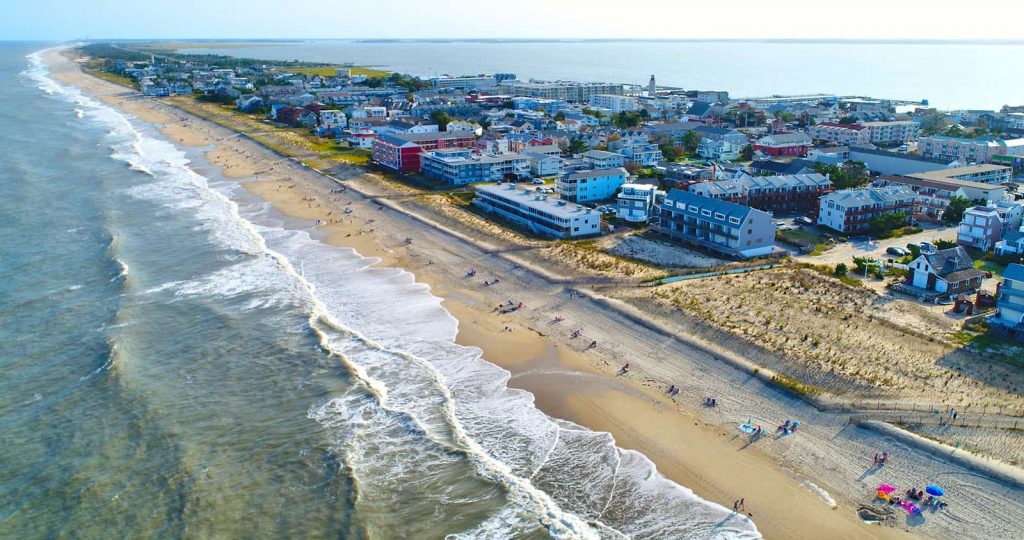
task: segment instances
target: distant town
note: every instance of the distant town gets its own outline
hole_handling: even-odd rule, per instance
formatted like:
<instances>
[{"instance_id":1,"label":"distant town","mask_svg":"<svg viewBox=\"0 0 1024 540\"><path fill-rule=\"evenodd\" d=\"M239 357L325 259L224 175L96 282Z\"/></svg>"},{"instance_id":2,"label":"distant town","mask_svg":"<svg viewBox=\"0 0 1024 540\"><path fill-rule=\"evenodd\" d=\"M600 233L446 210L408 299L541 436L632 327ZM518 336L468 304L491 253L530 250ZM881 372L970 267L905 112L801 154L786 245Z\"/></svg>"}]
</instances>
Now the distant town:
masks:
<instances>
[{"instance_id":1,"label":"distant town","mask_svg":"<svg viewBox=\"0 0 1024 540\"><path fill-rule=\"evenodd\" d=\"M1024 341L1024 195L1017 181L1024 168L1024 105L1007 105L998 110L939 111L926 103L859 96L814 95L737 98L724 91L660 87L652 74L647 84L520 80L514 73L424 78L350 66L329 66L126 49L110 44L91 44L81 49L93 59L92 70L154 97L187 96L322 139L333 150L363 157L377 172L421 186L472 193L465 205L498 225L536 238L575 239L642 230L669 244L729 261L767 263L789 256L809 261L856 241L885 252L836 261L828 273L890 279L884 292L924 303L954 303L957 312L988 314L987 327L1002 337ZM949 232L950 241L927 241L922 234L938 237Z\"/></svg>"}]
</instances>

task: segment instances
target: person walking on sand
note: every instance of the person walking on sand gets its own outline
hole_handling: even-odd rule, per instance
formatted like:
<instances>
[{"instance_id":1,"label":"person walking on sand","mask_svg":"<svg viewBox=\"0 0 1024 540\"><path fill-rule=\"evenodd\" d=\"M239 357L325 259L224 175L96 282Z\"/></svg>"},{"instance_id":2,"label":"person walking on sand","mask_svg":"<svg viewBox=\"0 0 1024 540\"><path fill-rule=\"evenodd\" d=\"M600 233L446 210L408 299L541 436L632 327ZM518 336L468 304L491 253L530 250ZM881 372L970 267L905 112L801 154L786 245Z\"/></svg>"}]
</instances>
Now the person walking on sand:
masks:
<instances>
[{"instance_id":1,"label":"person walking on sand","mask_svg":"<svg viewBox=\"0 0 1024 540\"><path fill-rule=\"evenodd\" d=\"M745 499L743 498L742 497L739 501L739 506L741 510L745 511Z\"/></svg>"}]
</instances>

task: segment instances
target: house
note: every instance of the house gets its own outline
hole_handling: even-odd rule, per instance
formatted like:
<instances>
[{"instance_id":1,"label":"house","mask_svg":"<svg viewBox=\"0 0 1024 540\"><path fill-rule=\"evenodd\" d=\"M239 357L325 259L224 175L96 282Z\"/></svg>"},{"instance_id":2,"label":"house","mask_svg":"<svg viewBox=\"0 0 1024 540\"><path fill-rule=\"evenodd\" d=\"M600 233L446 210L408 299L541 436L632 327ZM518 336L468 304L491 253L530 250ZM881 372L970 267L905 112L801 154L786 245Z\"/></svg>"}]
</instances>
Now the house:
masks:
<instances>
[{"instance_id":1,"label":"house","mask_svg":"<svg viewBox=\"0 0 1024 540\"><path fill-rule=\"evenodd\" d=\"M553 238L567 238L598 235L601 231L600 225L601 219L600 213L588 208L526 188L522 188L512 183L503 184L486 184L476 186L476 196L472 203L486 213L494 214L509 221L516 223L537 234Z\"/></svg>"},{"instance_id":2,"label":"house","mask_svg":"<svg viewBox=\"0 0 1024 540\"><path fill-rule=\"evenodd\" d=\"M958 228L957 242L961 245L985 251L993 250L1006 234L1016 231L1020 228L1022 221L1022 206L1016 202L1000 201L986 206L975 206L966 210Z\"/></svg>"},{"instance_id":3,"label":"house","mask_svg":"<svg viewBox=\"0 0 1024 540\"><path fill-rule=\"evenodd\" d=\"M449 185L456 186L479 182L496 182L509 179L520 179L530 177L530 162L527 157L516 153L507 153L494 155L476 154L471 149L453 148L436 150L423 154L420 158L422 172L428 176L440 179Z\"/></svg>"},{"instance_id":4,"label":"house","mask_svg":"<svg viewBox=\"0 0 1024 540\"><path fill-rule=\"evenodd\" d=\"M688 191L710 198L727 201L748 206L768 212L817 212L820 198L833 191L833 185L827 176L816 173L805 174L751 177L747 176L734 179L703 182L691 185Z\"/></svg>"},{"instance_id":5,"label":"house","mask_svg":"<svg viewBox=\"0 0 1024 540\"><path fill-rule=\"evenodd\" d=\"M616 169L592 170L586 170L575 172L557 180L561 199L579 203L598 201L609 199L615 194L616 190L626 182L628 175L627 171L621 167Z\"/></svg>"},{"instance_id":6,"label":"house","mask_svg":"<svg viewBox=\"0 0 1024 540\"><path fill-rule=\"evenodd\" d=\"M560 175L562 164L562 160L557 154L553 155L539 151L535 151L530 147L520 153L529 160L530 166L530 173L537 177L551 177Z\"/></svg>"},{"instance_id":7,"label":"house","mask_svg":"<svg viewBox=\"0 0 1024 540\"><path fill-rule=\"evenodd\" d=\"M375 163L402 173L412 173L420 171L420 153L424 150L421 146L407 139L388 134L378 135L372 144L372 158Z\"/></svg>"},{"instance_id":8,"label":"house","mask_svg":"<svg viewBox=\"0 0 1024 540\"><path fill-rule=\"evenodd\" d=\"M617 151L625 157L627 162L646 167L653 166L663 160L663 155L657 144L643 142L643 143L627 144Z\"/></svg>"},{"instance_id":9,"label":"house","mask_svg":"<svg viewBox=\"0 0 1024 540\"><path fill-rule=\"evenodd\" d=\"M356 128L347 132L346 138L350 148L371 149L373 146L373 141L376 139L377 135L374 131L368 128Z\"/></svg>"},{"instance_id":10,"label":"house","mask_svg":"<svg viewBox=\"0 0 1024 540\"><path fill-rule=\"evenodd\" d=\"M445 130L449 132L470 132L477 136L481 136L483 132L483 129L481 125L472 121L460 121L452 121L447 124Z\"/></svg>"},{"instance_id":11,"label":"house","mask_svg":"<svg viewBox=\"0 0 1024 540\"><path fill-rule=\"evenodd\" d=\"M980 288L984 277L984 272L973 267L973 261L963 247L959 246L938 251L932 244L926 242L921 244L921 251L919 256L908 265L908 273L907 282L917 288L944 294L949 296L976 291Z\"/></svg>"},{"instance_id":12,"label":"house","mask_svg":"<svg viewBox=\"0 0 1024 540\"><path fill-rule=\"evenodd\" d=\"M603 169L615 169L625 166L625 157L621 154L599 150L591 150L581 154L581 157L586 161L590 168L598 170Z\"/></svg>"},{"instance_id":13,"label":"house","mask_svg":"<svg viewBox=\"0 0 1024 540\"><path fill-rule=\"evenodd\" d=\"M733 257L746 258L772 254L775 237L775 228L768 213L735 203L713 199L678 189L672 189L661 204L657 228L658 232L674 240L704 248Z\"/></svg>"},{"instance_id":14,"label":"house","mask_svg":"<svg viewBox=\"0 0 1024 540\"><path fill-rule=\"evenodd\" d=\"M714 102L694 102L686 112L687 117L695 119L703 119L707 118L713 114L713 110Z\"/></svg>"},{"instance_id":15,"label":"house","mask_svg":"<svg viewBox=\"0 0 1024 540\"><path fill-rule=\"evenodd\" d=\"M644 223L657 216L656 208L664 201L665 192L657 189L655 185L641 184L623 184L616 198L616 217L621 220L636 223Z\"/></svg>"},{"instance_id":16,"label":"house","mask_svg":"<svg viewBox=\"0 0 1024 540\"><path fill-rule=\"evenodd\" d=\"M261 97L251 94L246 95L241 95L236 101L236 105L237 109L243 112L251 112L256 111L263 107L264 101Z\"/></svg>"},{"instance_id":17,"label":"house","mask_svg":"<svg viewBox=\"0 0 1024 540\"><path fill-rule=\"evenodd\" d=\"M805 133L776 133L758 139L754 144L754 150L762 152L774 156L797 156L802 157L806 155L811 146L812 142L811 138Z\"/></svg>"},{"instance_id":18,"label":"house","mask_svg":"<svg viewBox=\"0 0 1024 540\"><path fill-rule=\"evenodd\" d=\"M705 125L695 125L692 129L697 136L703 139L710 139L714 141L722 141L727 142L738 148L742 148L748 144L749 140L747 136L735 129Z\"/></svg>"},{"instance_id":19,"label":"house","mask_svg":"<svg viewBox=\"0 0 1024 540\"><path fill-rule=\"evenodd\" d=\"M697 148L697 154L704 159L714 161L734 161L739 159L739 152L741 148L734 145L726 141L703 138Z\"/></svg>"},{"instance_id":20,"label":"house","mask_svg":"<svg viewBox=\"0 0 1024 540\"><path fill-rule=\"evenodd\" d=\"M988 320L990 329L999 335L1015 341L1024 341L1024 264L1010 263L1003 272L1003 281L997 289L997 314Z\"/></svg>"},{"instance_id":21,"label":"house","mask_svg":"<svg viewBox=\"0 0 1024 540\"><path fill-rule=\"evenodd\" d=\"M850 234L863 233L869 230L871 221L884 215L902 213L910 217L917 209L917 195L911 190L902 186L890 186L881 188L872 187L835 191L822 197L819 201L818 224L840 232Z\"/></svg>"}]
</instances>

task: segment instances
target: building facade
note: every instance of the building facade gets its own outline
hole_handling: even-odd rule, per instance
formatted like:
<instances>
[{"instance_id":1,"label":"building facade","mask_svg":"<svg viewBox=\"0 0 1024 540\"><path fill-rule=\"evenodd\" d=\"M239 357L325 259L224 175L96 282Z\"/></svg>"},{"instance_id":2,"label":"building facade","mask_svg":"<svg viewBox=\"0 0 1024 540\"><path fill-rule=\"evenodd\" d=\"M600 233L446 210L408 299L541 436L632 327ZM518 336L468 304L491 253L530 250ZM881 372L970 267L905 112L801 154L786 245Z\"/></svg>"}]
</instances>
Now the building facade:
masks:
<instances>
[{"instance_id":1,"label":"building facade","mask_svg":"<svg viewBox=\"0 0 1024 540\"><path fill-rule=\"evenodd\" d=\"M674 240L704 248L733 257L747 258L771 254L774 248L775 231L769 214L746 206L705 197L685 191L674 189L666 197L660 208L657 230L662 234Z\"/></svg>"},{"instance_id":2,"label":"building facade","mask_svg":"<svg viewBox=\"0 0 1024 540\"><path fill-rule=\"evenodd\" d=\"M562 199L578 203L592 202L610 199L619 187L625 184L628 174L625 169L619 168L617 169L587 170L575 172L557 180L557 185Z\"/></svg>"},{"instance_id":3,"label":"building facade","mask_svg":"<svg viewBox=\"0 0 1024 540\"><path fill-rule=\"evenodd\" d=\"M900 185L880 188L864 188L835 191L821 198L819 204L818 224L843 233L850 234L862 233L870 230L870 222L876 218L889 214L902 213L910 217L917 211L917 195L911 190Z\"/></svg>"},{"instance_id":4,"label":"building facade","mask_svg":"<svg viewBox=\"0 0 1024 540\"><path fill-rule=\"evenodd\" d=\"M602 94L622 95L624 91L623 84L603 83L569 82L558 81L554 82L526 82L515 80L501 82L499 86L499 91L509 95L552 99L578 103L589 103L590 96Z\"/></svg>"},{"instance_id":5,"label":"building facade","mask_svg":"<svg viewBox=\"0 0 1024 540\"><path fill-rule=\"evenodd\" d=\"M375 163L401 173L413 173L420 171L420 154L423 150L421 146L405 139L389 134L384 134L375 138L372 143L372 158Z\"/></svg>"},{"instance_id":6,"label":"building facade","mask_svg":"<svg viewBox=\"0 0 1024 540\"><path fill-rule=\"evenodd\" d=\"M1003 280L997 292L997 314L988 321L991 329L999 334L1015 341L1024 341L1024 265L1013 263L1007 266L1003 274Z\"/></svg>"},{"instance_id":7,"label":"building facade","mask_svg":"<svg viewBox=\"0 0 1024 540\"><path fill-rule=\"evenodd\" d=\"M811 137L804 133L786 133L782 134L774 134L763 137L759 139L754 143L753 147L755 151L759 151L774 156L796 156L801 157L805 156L811 147L812 143Z\"/></svg>"},{"instance_id":8,"label":"building facade","mask_svg":"<svg viewBox=\"0 0 1024 540\"><path fill-rule=\"evenodd\" d=\"M908 265L908 272L907 281L917 288L950 296L976 291L980 288L985 274L973 266L973 261L961 246L937 251L931 244L922 243L920 256Z\"/></svg>"},{"instance_id":9,"label":"building facade","mask_svg":"<svg viewBox=\"0 0 1024 540\"><path fill-rule=\"evenodd\" d=\"M815 140L830 142L855 147L864 147L871 145L871 133L868 127L857 123L847 124L828 122L822 122L810 127L807 133Z\"/></svg>"},{"instance_id":10,"label":"building facade","mask_svg":"<svg viewBox=\"0 0 1024 540\"><path fill-rule=\"evenodd\" d=\"M537 192L531 189L518 187L514 184L477 185L473 204L482 210L518 224L536 234L553 238L567 238L598 235L601 231L600 226L601 218L599 213L591 209Z\"/></svg>"},{"instance_id":11,"label":"building facade","mask_svg":"<svg viewBox=\"0 0 1024 540\"><path fill-rule=\"evenodd\" d=\"M421 165L423 173L431 177L439 179L450 185L463 185L479 182L495 182L506 180L527 178L530 174L530 161L527 157L513 153L486 155L477 154L469 149L443 149L424 153L421 158Z\"/></svg>"},{"instance_id":12,"label":"building facade","mask_svg":"<svg viewBox=\"0 0 1024 540\"><path fill-rule=\"evenodd\" d=\"M616 198L616 217L621 220L636 223L644 223L657 216L655 210L663 200L665 192L658 190L656 186L645 184L623 184Z\"/></svg>"},{"instance_id":13,"label":"building facade","mask_svg":"<svg viewBox=\"0 0 1024 540\"><path fill-rule=\"evenodd\" d=\"M635 97L612 94L595 94L590 96L589 103L591 108L607 109L614 113L627 112L638 110L638 103Z\"/></svg>"},{"instance_id":14,"label":"building facade","mask_svg":"<svg viewBox=\"0 0 1024 540\"><path fill-rule=\"evenodd\" d=\"M866 122L861 125L867 127L870 133L869 143L882 146L890 146L899 145L918 140L920 135L920 124L914 121L905 120L903 121L892 121Z\"/></svg>"},{"instance_id":15,"label":"building facade","mask_svg":"<svg viewBox=\"0 0 1024 540\"><path fill-rule=\"evenodd\" d=\"M817 212L820 198L833 191L833 184L827 177L818 173L752 177L748 176L730 180L703 182L691 185L688 190L693 193L714 199L727 201L752 207L763 211L775 213L800 212Z\"/></svg>"},{"instance_id":16,"label":"building facade","mask_svg":"<svg viewBox=\"0 0 1024 540\"><path fill-rule=\"evenodd\" d=\"M591 169L612 169L624 167L626 158L621 154L600 150L590 150L580 155Z\"/></svg>"}]
</instances>

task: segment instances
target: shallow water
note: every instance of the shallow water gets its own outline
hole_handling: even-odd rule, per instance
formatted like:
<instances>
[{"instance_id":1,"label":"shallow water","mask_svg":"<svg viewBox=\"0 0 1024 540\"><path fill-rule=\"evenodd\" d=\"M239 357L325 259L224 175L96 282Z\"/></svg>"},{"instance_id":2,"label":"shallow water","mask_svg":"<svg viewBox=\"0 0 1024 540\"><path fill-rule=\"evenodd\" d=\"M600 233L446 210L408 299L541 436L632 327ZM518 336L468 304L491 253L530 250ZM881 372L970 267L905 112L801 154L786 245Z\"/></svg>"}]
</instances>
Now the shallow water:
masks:
<instances>
[{"instance_id":1,"label":"shallow water","mask_svg":"<svg viewBox=\"0 0 1024 540\"><path fill-rule=\"evenodd\" d=\"M530 393L505 388L509 373L481 359L479 350L453 344L458 323L411 273L370 267L376 261L321 243L297 222L285 219L215 174L197 150L182 151L144 124L48 78L40 58L27 45L0 46L3 102L20 104L0 110L3 180L0 184L0 252L0 367L6 375L0 382L0 536L16 538L74 537L335 537L346 538L717 537L754 537L757 529L658 475L644 456L616 448L610 436L552 420L533 407Z\"/></svg>"}]
</instances>

